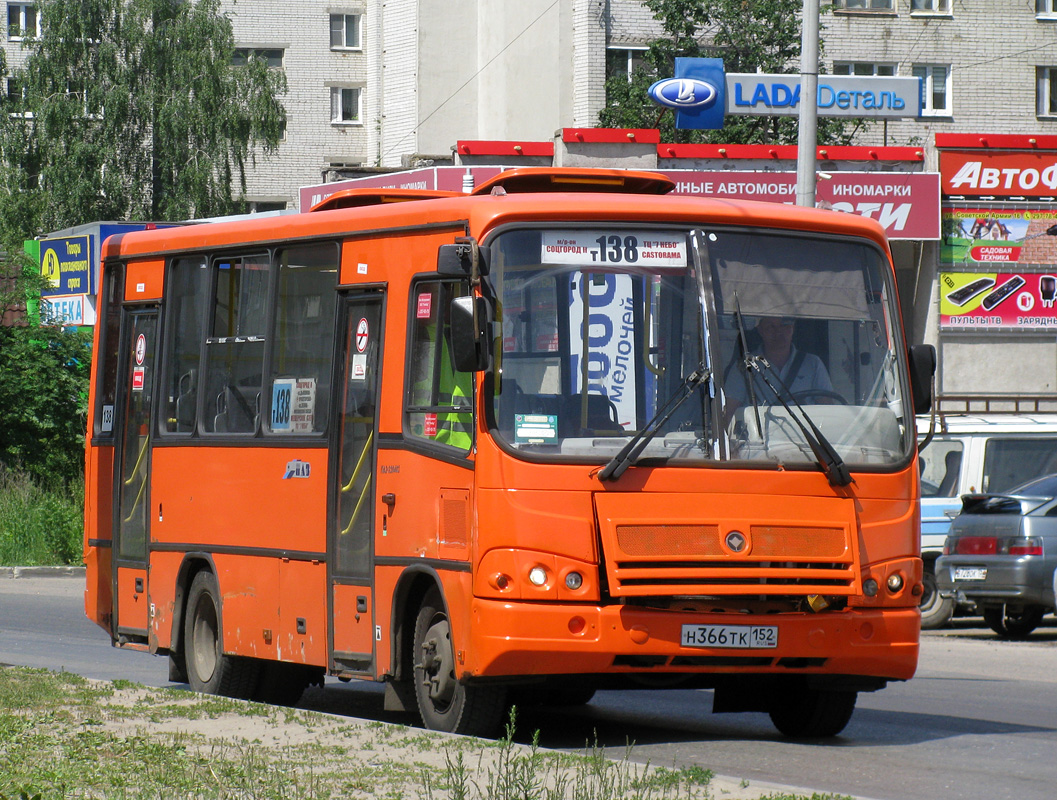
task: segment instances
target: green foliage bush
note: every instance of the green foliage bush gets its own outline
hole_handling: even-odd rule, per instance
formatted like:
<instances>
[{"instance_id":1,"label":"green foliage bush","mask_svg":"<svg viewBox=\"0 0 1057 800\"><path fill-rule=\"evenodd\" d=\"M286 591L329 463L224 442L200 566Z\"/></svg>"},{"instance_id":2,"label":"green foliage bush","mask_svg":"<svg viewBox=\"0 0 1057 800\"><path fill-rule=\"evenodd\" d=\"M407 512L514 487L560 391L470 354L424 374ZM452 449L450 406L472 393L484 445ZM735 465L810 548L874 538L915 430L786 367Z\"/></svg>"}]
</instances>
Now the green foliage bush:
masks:
<instances>
[{"instance_id":1,"label":"green foliage bush","mask_svg":"<svg viewBox=\"0 0 1057 800\"><path fill-rule=\"evenodd\" d=\"M81 563L83 544L83 480L79 478L66 483L44 488L23 472L16 472L0 466L0 566L70 565Z\"/></svg>"},{"instance_id":2,"label":"green foliage bush","mask_svg":"<svg viewBox=\"0 0 1057 800\"><path fill-rule=\"evenodd\" d=\"M83 475L88 382L91 359L91 338L87 329L65 329L49 326L16 326L0 326L0 463L11 469L25 470L38 484L49 487L67 483Z\"/></svg>"}]
</instances>

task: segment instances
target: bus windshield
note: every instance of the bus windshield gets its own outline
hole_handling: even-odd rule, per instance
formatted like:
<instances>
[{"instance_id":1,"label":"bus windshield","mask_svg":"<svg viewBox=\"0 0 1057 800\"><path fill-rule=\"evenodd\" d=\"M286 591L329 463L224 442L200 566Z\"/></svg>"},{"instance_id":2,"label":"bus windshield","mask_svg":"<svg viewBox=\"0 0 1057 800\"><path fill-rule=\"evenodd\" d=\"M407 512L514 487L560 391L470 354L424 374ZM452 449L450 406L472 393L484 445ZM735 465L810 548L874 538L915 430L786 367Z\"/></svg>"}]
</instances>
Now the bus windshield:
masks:
<instances>
[{"instance_id":1,"label":"bus windshield","mask_svg":"<svg viewBox=\"0 0 1057 800\"><path fill-rule=\"evenodd\" d=\"M512 453L534 460L607 462L639 431L650 430L636 464L705 465L725 460L815 469L819 456L811 440L819 434L851 469L895 467L910 456L913 432L908 390L902 383L904 353L896 335L894 295L881 249L864 240L768 230L629 227L507 229L488 241L489 285L498 309L493 411L496 438Z\"/></svg>"}]
</instances>

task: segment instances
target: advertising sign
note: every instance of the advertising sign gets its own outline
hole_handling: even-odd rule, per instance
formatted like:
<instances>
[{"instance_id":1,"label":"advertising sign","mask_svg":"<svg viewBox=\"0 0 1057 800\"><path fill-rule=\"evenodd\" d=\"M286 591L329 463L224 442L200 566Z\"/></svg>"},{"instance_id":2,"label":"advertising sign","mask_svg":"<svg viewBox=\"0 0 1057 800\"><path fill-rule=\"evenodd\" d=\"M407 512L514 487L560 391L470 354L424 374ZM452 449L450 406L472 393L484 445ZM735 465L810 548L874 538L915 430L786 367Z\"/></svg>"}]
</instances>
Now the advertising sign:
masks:
<instances>
[{"instance_id":1,"label":"advertising sign","mask_svg":"<svg viewBox=\"0 0 1057 800\"><path fill-rule=\"evenodd\" d=\"M1057 197L1057 152L1003 152L995 153L940 151L940 170L944 194L971 197Z\"/></svg>"},{"instance_id":2,"label":"advertising sign","mask_svg":"<svg viewBox=\"0 0 1057 800\"><path fill-rule=\"evenodd\" d=\"M68 296L51 296L42 298L43 316L47 322L78 326L88 324L95 324L94 312L89 305L86 315L86 295L70 295Z\"/></svg>"},{"instance_id":3,"label":"advertising sign","mask_svg":"<svg viewBox=\"0 0 1057 800\"><path fill-rule=\"evenodd\" d=\"M922 114L921 81L918 77L827 75L819 75L817 90L817 112L819 116L886 118L918 117ZM779 74L741 74L733 73L726 76L727 113L749 115L792 116L799 114L801 98L800 76Z\"/></svg>"},{"instance_id":4,"label":"advertising sign","mask_svg":"<svg viewBox=\"0 0 1057 800\"><path fill-rule=\"evenodd\" d=\"M945 272L940 274L940 324L942 328L975 329L1035 330L1042 328L1057 330L1057 310L1054 302L1057 297L1057 275L1005 272L982 273L976 272Z\"/></svg>"},{"instance_id":5,"label":"advertising sign","mask_svg":"<svg viewBox=\"0 0 1057 800\"><path fill-rule=\"evenodd\" d=\"M92 281L90 239L89 235L56 239L46 239L40 242L40 253L41 273L51 286L43 290L42 296L47 297L59 295L90 294L94 293Z\"/></svg>"},{"instance_id":6,"label":"advertising sign","mask_svg":"<svg viewBox=\"0 0 1057 800\"><path fill-rule=\"evenodd\" d=\"M883 226L889 239L935 240L940 238L940 207L939 176L934 173L838 172L817 182L816 199L824 207L875 219ZM659 170L677 183L673 194L696 195L794 204L796 197L796 174L791 172L715 172Z\"/></svg>"},{"instance_id":7,"label":"advertising sign","mask_svg":"<svg viewBox=\"0 0 1057 800\"><path fill-rule=\"evenodd\" d=\"M833 209L877 219L890 239L935 240L940 238L940 176L934 173L856 172L835 171L817 182L816 196L818 201ZM758 172L679 170L655 170L676 182L672 194L705 196L796 204L796 174L792 172ZM462 177L469 168L477 185L495 176L509 167L452 167L428 168L363 179L357 179L301 188L300 193L301 210L306 210L334 192L350 188L390 188L453 189L461 186Z\"/></svg>"},{"instance_id":8,"label":"advertising sign","mask_svg":"<svg viewBox=\"0 0 1057 800\"><path fill-rule=\"evenodd\" d=\"M1017 209L976 208L943 208L941 221L943 234L940 250L940 262L949 265L1002 263L1011 264L1057 264L1057 209L1037 207Z\"/></svg>"}]
</instances>

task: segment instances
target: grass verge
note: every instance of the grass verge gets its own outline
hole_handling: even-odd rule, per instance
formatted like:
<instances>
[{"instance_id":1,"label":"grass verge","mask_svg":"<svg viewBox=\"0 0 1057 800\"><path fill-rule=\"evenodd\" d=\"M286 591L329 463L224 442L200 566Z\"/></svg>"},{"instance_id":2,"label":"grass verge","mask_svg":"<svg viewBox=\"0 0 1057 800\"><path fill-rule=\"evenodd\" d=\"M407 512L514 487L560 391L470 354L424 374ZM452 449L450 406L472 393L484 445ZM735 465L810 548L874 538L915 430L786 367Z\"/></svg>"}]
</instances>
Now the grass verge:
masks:
<instances>
[{"instance_id":1,"label":"grass verge","mask_svg":"<svg viewBox=\"0 0 1057 800\"><path fill-rule=\"evenodd\" d=\"M0 669L0 800L48 800L52 798L210 798L266 800L352 798L457 800L664 800L680 798L712 798L712 772L700 768L670 769L631 762L631 748L615 760L596 744L579 755L541 750L535 738L530 746L515 744L513 712L505 737L495 742L452 736L394 725L199 695L175 689L148 689L126 681L94 682L66 673L13 667ZM806 800L799 796L769 794L766 800Z\"/></svg>"},{"instance_id":2,"label":"grass verge","mask_svg":"<svg viewBox=\"0 0 1057 800\"><path fill-rule=\"evenodd\" d=\"M0 465L0 566L16 566L67 565L80 563L83 549L83 482L79 481L53 488L41 487L26 474L9 470Z\"/></svg>"}]
</instances>

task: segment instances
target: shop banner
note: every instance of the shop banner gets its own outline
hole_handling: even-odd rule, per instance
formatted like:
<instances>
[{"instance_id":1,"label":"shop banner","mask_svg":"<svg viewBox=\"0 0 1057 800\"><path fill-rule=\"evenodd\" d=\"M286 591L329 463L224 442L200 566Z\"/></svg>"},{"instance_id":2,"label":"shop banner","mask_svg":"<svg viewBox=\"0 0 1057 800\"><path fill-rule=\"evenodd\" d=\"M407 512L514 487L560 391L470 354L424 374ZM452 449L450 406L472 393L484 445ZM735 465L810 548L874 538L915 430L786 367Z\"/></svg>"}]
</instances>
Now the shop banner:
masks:
<instances>
[{"instance_id":1,"label":"shop banner","mask_svg":"<svg viewBox=\"0 0 1057 800\"><path fill-rule=\"evenodd\" d=\"M40 242L40 253L41 273L50 285L41 292L43 297L73 295L77 294L86 295L94 293L92 263L91 241L89 235L55 239L45 239Z\"/></svg>"},{"instance_id":2,"label":"shop banner","mask_svg":"<svg viewBox=\"0 0 1057 800\"><path fill-rule=\"evenodd\" d=\"M943 235L940 250L940 263L953 266L975 264L1057 264L1057 209L1037 208L1015 209L985 208L944 208L941 215Z\"/></svg>"},{"instance_id":3,"label":"shop banner","mask_svg":"<svg viewBox=\"0 0 1057 800\"><path fill-rule=\"evenodd\" d=\"M1041 328L1057 330L1057 310L1054 305L1057 294L1057 274L1037 274L1004 272L988 273L942 272L940 276L940 328L978 329L1035 330Z\"/></svg>"},{"instance_id":4,"label":"shop banner","mask_svg":"<svg viewBox=\"0 0 1057 800\"><path fill-rule=\"evenodd\" d=\"M1013 152L993 153L940 151L940 170L943 194L968 197L1057 197L1057 152Z\"/></svg>"}]
</instances>

